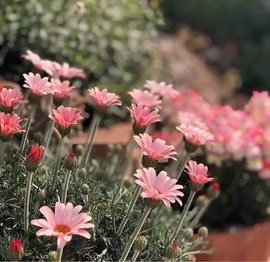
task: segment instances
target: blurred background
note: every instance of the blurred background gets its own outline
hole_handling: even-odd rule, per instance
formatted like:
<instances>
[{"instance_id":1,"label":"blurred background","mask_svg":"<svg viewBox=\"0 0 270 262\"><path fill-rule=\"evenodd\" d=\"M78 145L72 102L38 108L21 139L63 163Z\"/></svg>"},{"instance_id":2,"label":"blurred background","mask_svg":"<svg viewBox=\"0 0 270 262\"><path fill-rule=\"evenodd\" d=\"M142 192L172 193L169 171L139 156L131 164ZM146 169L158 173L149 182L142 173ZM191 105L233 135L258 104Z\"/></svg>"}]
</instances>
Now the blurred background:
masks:
<instances>
[{"instance_id":1,"label":"blurred background","mask_svg":"<svg viewBox=\"0 0 270 262\"><path fill-rule=\"evenodd\" d=\"M195 90L213 105L229 105L236 109L243 109L254 90L269 91L270 81L269 67L270 57L270 2L266 0L206 0L202 1L192 0L120 0L116 1L102 0L58 0L54 1L42 0L0 0L0 81L11 81L22 85L23 81L22 74L36 69L21 57L28 49L38 54L45 59L50 59L60 62L67 62L72 66L84 69L87 76L85 80L76 80L81 87L105 86L121 95L125 98L127 90L142 87L147 78L174 84L175 88ZM208 209L203 221L212 231L225 231L234 227L241 228L251 226L269 218L269 183L254 174L241 193L241 197L237 196L237 203L231 204L236 195L227 196ZM218 170L227 176L226 186L234 173L232 166Z\"/></svg>"}]
</instances>

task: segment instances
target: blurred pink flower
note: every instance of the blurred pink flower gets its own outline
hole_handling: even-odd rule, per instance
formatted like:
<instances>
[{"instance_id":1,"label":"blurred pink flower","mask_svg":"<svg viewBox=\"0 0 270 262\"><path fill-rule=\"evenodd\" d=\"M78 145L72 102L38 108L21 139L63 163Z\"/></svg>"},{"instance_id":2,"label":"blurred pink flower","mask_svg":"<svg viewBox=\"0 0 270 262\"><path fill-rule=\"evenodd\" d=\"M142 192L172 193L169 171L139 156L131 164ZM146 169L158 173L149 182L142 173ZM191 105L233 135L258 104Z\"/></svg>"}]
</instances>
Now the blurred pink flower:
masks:
<instances>
[{"instance_id":1,"label":"blurred pink flower","mask_svg":"<svg viewBox=\"0 0 270 262\"><path fill-rule=\"evenodd\" d=\"M204 164L199 164L195 161L191 160L189 160L188 164L185 165L186 170L190 178L191 182L192 185L193 183L193 190L194 188L197 190L203 185L213 180L213 178L208 177L208 167L203 165Z\"/></svg>"},{"instance_id":2,"label":"blurred pink flower","mask_svg":"<svg viewBox=\"0 0 270 262\"><path fill-rule=\"evenodd\" d=\"M74 108L61 106L56 110L52 109L52 114L48 116L50 118L56 122L59 127L64 128L69 128L73 125L77 124L78 122L79 121L83 119L83 118L76 108Z\"/></svg>"},{"instance_id":3,"label":"blurred pink flower","mask_svg":"<svg viewBox=\"0 0 270 262\"><path fill-rule=\"evenodd\" d=\"M162 102L159 98L158 96L153 94L148 91L144 91L137 89L133 89L132 91L128 92L132 97L135 103L138 105L140 104L147 107L151 109L154 108L159 108Z\"/></svg>"},{"instance_id":4,"label":"blurred pink flower","mask_svg":"<svg viewBox=\"0 0 270 262\"><path fill-rule=\"evenodd\" d=\"M55 77L62 77L70 79L73 78L78 77L82 78L86 78L86 76L83 70L79 68L71 67L70 66L68 63L63 63L63 65L58 64L55 71L53 75Z\"/></svg>"},{"instance_id":5,"label":"blurred pink flower","mask_svg":"<svg viewBox=\"0 0 270 262\"><path fill-rule=\"evenodd\" d=\"M24 132L25 130L20 129L20 122L23 120L16 114L7 114L0 112L0 139L3 141L8 141L13 135L17 133Z\"/></svg>"},{"instance_id":6,"label":"blurred pink flower","mask_svg":"<svg viewBox=\"0 0 270 262\"><path fill-rule=\"evenodd\" d=\"M75 86L70 86L70 82L69 81L65 81L61 82L60 80L56 79L51 79L52 87L53 91L54 89L54 93L53 95L54 97L62 99L70 96L70 94L75 88Z\"/></svg>"},{"instance_id":7,"label":"blurred pink flower","mask_svg":"<svg viewBox=\"0 0 270 262\"><path fill-rule=\"evenodd\" d=\"M113 93L109 93L106 88L101 90L99 88L95 87L96 88L88 89L90 95L93 100L97 105L100 108L105 109L111 106L116 105L121 105L120 97L117 95Z\"/></svg>"},{"instance_id":8,"label":"blurred pink flower","mask_svg":"<svg viewBox=\"0 0 270 262\"><path fill-rule=\"evenodd\" d=\"M10 89L2 88L4 89L0 90L0 104L2 111L9 112L11 113L13 110L13 108L23 103L22 99L23 97L22 93L17 89Z\"/></svg>"},{"instance_id":9,"label":"blurred pink flower","mask_svg":"<svg viewBox=\"0 0 270 262\"><path fill-rule=\"evenodd\" d=\"M153 141L152 137L145 133L144 134L140 134L140 136L134 136L134 139L141 148L143 152L143 156L144 154L149 160L158 161L162 161L167 160L170 158L174 160L176 160L175 155L178 155L175 151L173 146L167 145L166 146L166 141L163 140L158 138Z\"/></svg>"},{"instance_id":10,"label":"blurred pink flower","mask_svg":"<svg viewBox=\"0 0 270 262\"><path fill-rule=\"evenodd\" d=\"M145 85L143 86L148 89L152 92L152 93L162 97L168 98L167 97L171 98L175 98L179 94L177 90L174 89L172 84L166 85L166 83L165 82L161 82L159 83L155 81L151 80L147 80Z\"/></svg>"},{"instance_id":11,"label":"blurred pink flower","mask_svg":"<svg viewBox=\"0 0 270 262\"><path fill-rule=\"evenodd\" d=\"M48 77L40 78L42 77L38 74L34 74L30 72L29 75L25 74L23 74L23 75L25 79L25 83L23 86L27 88L30 88L32 93L38 96L43 96L54 92L52 88L52 84L49 82L49 78Z\"/></svg>"},{"instance_id":12,"label":"blurred pink flower","mask_svg":"<svg viewBox=\"0 0 270 262\"><path fill-rule=\"evenodd\" d=\"M91 216L85 213L79 213L83 207L79 205L73 208L72 203L62 204L64 203L57 202L55 206L55 214L48 206L44 206L40 208L40 212L44 215L46 219L36 219L31 221L31 224L42 228L35 233L38 237L43 235L46 236L52 236L57 237L57 245L58 249L63 249L67 242L71 241L73 235L79 235L84 237L90 239L91 235L84 229L89 228L94 228L94 224L88 222L92 220Z\"/></svg>"},{"instance_id":13,"label":"blurred pink flower","mask_svg":"<svg viewBox=\"0 0 270 262\"><path fill-rule=\"evenodd\" d=\"M143 188L142 197L147 199L151 199L155 201L163 201L166 206L169 207L176 201L182 206L182 201L178 198L184 195L179 189L183 189L183 185L178 185L176 179L172 179L168 177L167 172L161 171L157 176L155 169L150 167L150 168L137 169L134 175L137 179L134 182Z\"/></svg>"},{"instance_id":14,"label":"blurred pink flower","mask_svg":"<svg viewBox=\"0 0 270 262\"><path fill-rule=\"evenodd\" d=\"M204 145L206 142L215 140L214 139L214 136L207 131L204 130L194 126L182 124L179 126L175 128L180 131L184 134L185 138L189 143L199 146Z\"/></svg>"},{"instance_id":15,"label":"blurred pink flower","mask_svg":"<svg viewBox=\"0 0 270 262\"><path fill-rule=\"evenodd\" d=\"M151 124L160 121L160 117L157 110L151 110L151 109L140 104L139 105L133 104L132 103L132 107L127 109L130 111L131 117L132 117L134 121L134 125L133 130L135 128L142 131L142 133L146 131L144 130ZM133 133L137 134L139 133L135 132Z\"/></svg>"}]
</instances>

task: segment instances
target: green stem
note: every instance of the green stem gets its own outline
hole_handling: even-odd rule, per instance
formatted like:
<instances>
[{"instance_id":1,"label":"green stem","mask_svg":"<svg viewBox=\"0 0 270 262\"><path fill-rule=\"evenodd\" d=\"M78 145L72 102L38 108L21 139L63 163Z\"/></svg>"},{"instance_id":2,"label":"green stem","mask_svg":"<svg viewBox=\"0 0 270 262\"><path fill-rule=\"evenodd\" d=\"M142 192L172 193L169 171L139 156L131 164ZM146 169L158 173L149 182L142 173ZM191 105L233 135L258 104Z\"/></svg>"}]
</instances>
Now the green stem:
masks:
<instances>
[{"instance_id":1,"label":"green stem","mask_svg":"<svg viewBox=\"0 0 270 262\"><path fill-rule=\"evenodd\" d=\"M64 189L63 189L61 202L65 204L66 202L68 187L70 179L72 172L72 170L68 170L68 171L65 177L64 185Z\"/></svg>"},{"instance_id":2,"label":"green stem","mask_svg":"<svg viewBox=\"0 0 270 262\"><path fill-rule=\"evenodd\" d=\"M169 240L169 244L173 242L172 241L176 238L177 238L178 235L183 223L186 216L188 210L196 193L195 191L191 191L191 192L188 199L183 211L181 215L175 230L172 234Z\"/></svg>"},{"instance_id":3,"label":"green stem","mask_svg":"<svg viewBox=\"0 0 270 262\"><path fill-rule=\"evenodd\" d=\"M25 192L24 207L24 228L25 232L28 232L29 226L29 209L30 197L31 187L33 176L33 172L28 172L27 181L27 183Z\"/></svg>"},{"instance_id":4,"label":"green stem","mask_svg":"<svg viewBox=\"0 0 270 262\"><path fill-rule=\"evenodd\" d=\"M2 164L4 157L5 148L5 144L1 139L0 142L0 166Z\"/></svg>"},{"instance_id":5,"label":"green stem","mask_svg":"<svg viewBox=\"0 0 270 262\"><path fill-rule=\"evenodd\" d=\"M196 215L191 222L189 226L192 228L195 228L198 224L201 218L205 212L211 201L208 201L204 207L200 208L200 209Z\"/></svg>"},{"instance_id":6,"label":"green stem","mask_svg":"<svg viewBox=\"0 0 270 262\"><path fill-rule=\"evenodd\" d=\"M63 139L61 139L58 145L56 154L57 162L56 160L56 165L54 171L53 179L51 189L51 193L52 195L56 184L57 176L59 170L61 158L61 148L63 143Z\"/></svg>"},{"instance_id":7,"label":"green stem","mask_svg":"<svg viewBox=\"0 0 270 262\"><path fill-rule=\"evenodd\" d=\"M132 257L131 261L134 262L135 262L137 258L140 253L140 251L139 250L135 250L135 251Z\"/></svg>"},{"instance_id":8,"label":"green stem","mask_svg":"<svg viewBox=\"0 0 270 262\"><path fill-rule=\"evenodd\" d=\"M130 238L129 239L128 243L127 243L123 253L119 261L122 262L126 261L126 259L129 253L132 246L145 222L152 209L151 207L146 207L139 221L138 222L137 226L134 231Z\"/></svg>"},{"instance_id":9,"label":"green stem","mask_svg":"<svg viewBox=\"0 0 270 262\"><path fill-rule=\"evenodd\" d=\"M125 215L124 218L121 223L117 231L117 236L118 238L121 234L125 226L128 221L130 215L134 208L136 202L139 196L141 191L141 187L137 185L136 186L136 187L132 198Z\"/></svg>"},{"instance_id":10,"label":"green stem","mask_svg":"<svg viewBox=\"0 0 270 262\"><path fill-rule=\"evenodd\" d=\"M49 147L51 138L52 136L52 134L55 122L52 120L50 120L50 123L47 131L45 137L45 144L44 142L45 147L45 151L43 156L44 158L45 154Z\"/></svg>"},{"instance_id":11,"label":"green stem","mask_svg":"<svg viewBox=\"0 0 270 262\"><path fill-rule=\"evenodd\" d=\"M88 163L92 148L93 142L95 135L96 132L99 125L100 119L100 117L99 116L95 116L94 118L92 127L90 131L91 133L90 140L87 144L86 151L84 154L80 167L85 167L86 163Z\"/></svg>"},{"instance_id":12,"label":"green stem","mask_svg":"<svg viewBox=\"0 0 270 262\"><path fill-rule=\"evenodd\" d=\"M57 247L57 253L56 260L57 262L61 262L62 257L63 249L58 249Z\"/></svg>"},{"instance_id":13,"label":"green stem","mask_svg":"<svg viewBox=\"0 0 270 262\"><path fill-rule=\"evenodd\" d=\"M178 175L176 179L179 180L186 164L189 159L189 153L185 153L187 154L183 157L183 159L177 169L177 171Z\"/></svg>"}]
</instances>

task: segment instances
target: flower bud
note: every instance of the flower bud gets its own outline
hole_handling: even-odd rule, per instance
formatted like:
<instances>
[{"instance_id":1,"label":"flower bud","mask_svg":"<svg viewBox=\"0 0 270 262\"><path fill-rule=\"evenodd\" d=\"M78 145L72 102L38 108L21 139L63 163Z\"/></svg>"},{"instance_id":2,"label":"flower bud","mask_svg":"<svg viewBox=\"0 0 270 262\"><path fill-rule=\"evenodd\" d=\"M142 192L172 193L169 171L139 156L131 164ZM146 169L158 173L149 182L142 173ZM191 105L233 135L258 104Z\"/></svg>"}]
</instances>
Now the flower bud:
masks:
<instances>
[{"instance_id":1,"label":"flower bud","mask_svg":"<svg viewBox=\"0 0 270 262\"><path fill-rule=\"evenodd\" d=\"M13 261L19 261L21 260L24 253L23 247L20 239L16 239L12 240L9 247L7 251L7 256L8 260Z\"/></svg>"},{"instance_id":2,"label":"flower bud","mask_svg":"<svg viewBox=\"0 0 270 262\"><path fill-rule=\"evenodd\" d=\"M135 240L134 245L134 249L135 249L141 252L142 251L144 250L147 244L147 240L144 236L140 236Z\"/></svg>"},{"instance_id":3,"label":"flower bud","mask_svg":"<svg viewBox=\"0 0 270 262\"><path fill-rule=\"evenodd\" d=\"M183 261L188 262L195 262L196 261L196 257L194 255L190 255L190 254L186 256L185 256L183 260Z\"/></svg>"},{"instance_id":4,"label":"flower bud","mask_svg":"<svg viewBox=\"0 0 270 262\"><path fill-rule=\"evenodd\" d=\"M78 174L79 178L83 180L87 179L86 178L87 172L86 168L81 168Z\"/></svg>"},{"instance_id":5,"label":"flower bud","mask_svg":"<svg viewBox=\"0 0 270 262\"><path fill-rule=\"evenodd\" d=\"M172 260L179 258L181 254L181 250L176 241L174 241L172 245L169 246L166 250L166 257Z\"/></svg>"},{"instance_id":6,"label":"flower bud","mask_svg":"<svg viewBox=\"0 0 270 262\"><path fill-rule=\"evenodd\" d=\"M204 207L205 207L207 203L208 199L207 195L203 195L199 196L196 200L196 203L195 203L197 207L201 207L199 208Z\"/></svg>"},{"instance_id":7,"label":"flower bud","mask_svg":"<svg viewBox=\"0 0 270 262\"><path fill-rule=\"evenodd\" d=\"M13 167L9 164L5 166L5 170L7 174L11 174L13 171Z\"/></svg>"},{"instance_id":8,"label":"flower bud","mask_svg":"<svg viewBox=\"0 0 270 262\"><path fill-rule=\"evenodd\" d=\"M92 159L91 162L91 163L95 168L99 167L99 163L96 159Z\"/></svg>"},{"instance_id":9,"label":"flower bud","mask_svg":"<svg viewBox=\"0 0 270 262\"><path fill-rule=\"evenodd\" d=\"M199 228L198 233L199 237L203 238L207 237L208 233L208 231L207 227L204 226Z\"/></svg>"},{"instance_id":10,"label":"flower bud","mask_svg":"<svg viewBox=\"0 0 270 262\"><path fill-rule=\"evenodd\" d=\"M81 156L83 154L84 148L82 145L76 145L75 149L75 153L77 156Z\"/></svg>"},{"instance_id":11,"label":"flower bud","mask_svg":"<svg viewBox=\"0 0 270 262\"><path fill-rule=\"evenodd\" d=\"M210 199L214 199L214 198L218 197L220 190L220 184L216 182L212 184L211 184L208 189L207 192L207 194Z\"/></svg>"},{"instance_id":12,"label":"flower bud","mask_svg":"<svg viewBox=\"0 0 270 262\"><path fill-rule=\"evenodd\" d=\"M56 261L57 259L57 252L55 251L50 251L48 255L48 261Z\"/></svg>"},{"instance_id":13,"label":"flower bud","mask_svg":"<svg viewBox=\"0 0 270 262\"><path fill-rule=\"evenodd\" d=\"M82 194L84 195L88 195L90 191L90 190L89 186L85 183L84 183L81 188Z\"/></svg>"},{"instance_id":14,"label":"flower bud","mask_svg":"<svg viewBox=\"0 0 270 262\"><path fill-rule=\"evenodd\" d=\"M192 228L186 228L184 231L183 236L186 240L190 240L193 236L194 235L193 230Z\"/></svg>"},{"instance_id":15,"label":"flower bud","mask_svg":"<svg viewBox=\"0 0 270 262\"><path fill-rule=\"evenodd\" d=\"M44 152L44 147L37 144L33 145L35 146L32 146L31 150L26 160L25 166L28 171L33 172L37 169L40 162L43 156Z\"/></svg>"},{"instance_id":16,"label":"flower bud","mask_svg":"<svg viewBox=\"0 0 270 262\"><path fill-rule=\"evenodd\" d=\"M41 132L37 132L35 133L34 134L33 140L35 141L35 143L41 144L42 143L44 138L42 133Z\"/></svg>"},{"instance_id":17,"label":"flower bud","mask_svg":"<svg viewBox=\"0 0 270 262\"><path fill-rule=\"evenodd\" d=\"M65 169L71 170L75 169L77 165L77 159L75 154L73 153L71 153L65 158L64 165L67 168Z\"/></svg>"},{"instance_id":18,"label":"flower bud","mask_svg":"<svg viewBox=\"0 0 270 262\"><path fill-rule=\"evenodd\" d=\"M46 195L46 191L45 190L41 190L37 193L36 197L37 201L38 201L42 203L45 199Z\"/></svg>"}]
</instances>

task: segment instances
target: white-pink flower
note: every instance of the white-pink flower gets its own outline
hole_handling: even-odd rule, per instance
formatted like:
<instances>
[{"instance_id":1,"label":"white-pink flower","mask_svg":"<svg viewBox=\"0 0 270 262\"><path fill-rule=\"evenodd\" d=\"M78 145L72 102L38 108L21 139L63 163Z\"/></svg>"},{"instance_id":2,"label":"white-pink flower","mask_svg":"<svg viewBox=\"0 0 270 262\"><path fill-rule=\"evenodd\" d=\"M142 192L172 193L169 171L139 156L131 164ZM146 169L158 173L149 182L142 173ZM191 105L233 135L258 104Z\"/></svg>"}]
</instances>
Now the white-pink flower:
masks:
<instances>
[{"instance_id":1,"label":"white-pink flower","mask_svg":"<svg viewBox=\"0 0 270 262\"><path fill-rule=\"evenodd\" d=\"M4 89L0 90L0 104L3 111L8 112L12 112L14 107L15 107L21 104L23 101L22 102L23 97L22 93L17 89L10 89L2 88Z\"/></svg>"},{"instance_id":2,"label":"white-pink flower","mask_svg":"<svg viewBox=\"0 0 270 262\"><path fill-rule=\"evenodd\" d=\"M96 88L88 89L90 96L97 105L100 108L105 109L111 106L116 105L121 105L120 97L117 95L113 93L109 93L107 89L104 89L100 90L99 88L95 87Z\"/></svg>"},{"instance_id":3,"label":"white-pink flower","mask_svg":"<svg viewBox=\"0 0 270 262\"><path fill-rule=\"evenodd\" d=\"M142 133L144 132L147 127L148 126L152 124L160 121L160 115L159 115L157 110L153 110L140 104L139 105L133 104L132 103L132 107L127 109L130 111L131 117L132 117L134 121L134 125L133 128L135 134ZM135 132L136 130L139 132Z\"/></svg>"},{"instance_id":4,"label":"white-pink flower","mask_svg":"<svg viewBox=\"0 0 270 262\"><path fill-rule=\"evenodd\" d=\"M143 86L148 89L154 94L158 95L162 97L168 97L173 98L179 95L178 91L174 89L172 84L166 85L166 83L165 82L161 82L159 83L155 81L151 80L147 80L145 85Z\"/></svg>"},{"instance_id":5,"label":"white-pink flower","mask_svg":"<svg viewBox=\"0 0 270 262\"><path fill-rule=\"evenodd\" d=\"M135 182L136 183L143 188L142 197L147 198L154 200L163 201L166 206L169 207L171 206L171 203L175 203L176 201L181 205L183 205L179 197L182 197L184 194L178 189L183 189L183 185L178 185L176 179L172 179L168 177L167 172L161 171L157 176L155 169L150 167L150 168L137 169L134 175L137 179Z\"/></svg>"},{"instance_id":6,"label":"white-pink flower","mask_svg":"<svg viewBox=\"0 0 270 262\"><path fill-rule=\"evenodd\" d=\"M35 233L38 237L43 235L46 236L52 236L57 237L57 245L58 249L63 249L67 242L71 241L73 235L79 235L84 237L90 239L91 235L84 229L90 228L94 228L94 224L88 222L92 220L91 216L85 213L80 213L83 207L79 205L75 207L73 207L72 203L62 204L64 203L57 202L55 206L55 214L48 206L44 206L40 208L40 212L44 215L45 219L36 219L31 221L31 224L42 228Z\"/></svg>"},{"instance_id":7,"label":"white-pink flower","mask_svg":"<svg viewBox=\"0 0 270 262\"><path fill-rule=\"evenodd\" d=\"M175 151L173 146L167 145L166 146L166 141L163 140L158 138L154 140L153 141L152 137L145 133L144 134L140 134L140 136L134 136L134 139L141 148L143 152L143 156L144 155L149 159L153 161L164 161L169 159L170 158L174 160L176 160L175 155L178 155Z\"/></svg>"},{"instance_id":8,"label":"white-pink flower","mask_svg":"<svg viewBox=\"0 0 270 262\"><path fill-rule=\"evenodd\" d=\"M52 84L49 81L48 77L41 78L40 74L35 74L35 75L31 72L28 74L30 75L24 74L23 75L25 79L25 83L23 86L27 88L30 88L32 93L38 96L43 96L54 92L52 88Z\"/></svg>"},{"instance_id":9,"label":"white-pink flower","mask_svg":"<svg viewBox=\"0 0 270 262\"><path fill-rule=\"evenodd\" d=\"M195 187L197 191L201 186L213 180L213 178L208 177L208 167L203 165L204 164L199 164L195 161L191 160L189 160L188 164L185 165L186 170L190 178L191 182L193 185L193 190Z\"/></svg>"},{"instance_id":10,"label":"white-pink flower","mask_svg":"<svg viewBox=\"0 0 270 262\"><path fill-rule=\"evenodd\" d=\"M159 108L162 102L157 95L155 95L146 90L144 91L137 89L133 89L132 91L128 92L132 97L135 103L138 105L140 104L147 107L151 109L154 108Z\"/></svg>"}]
</instances>

